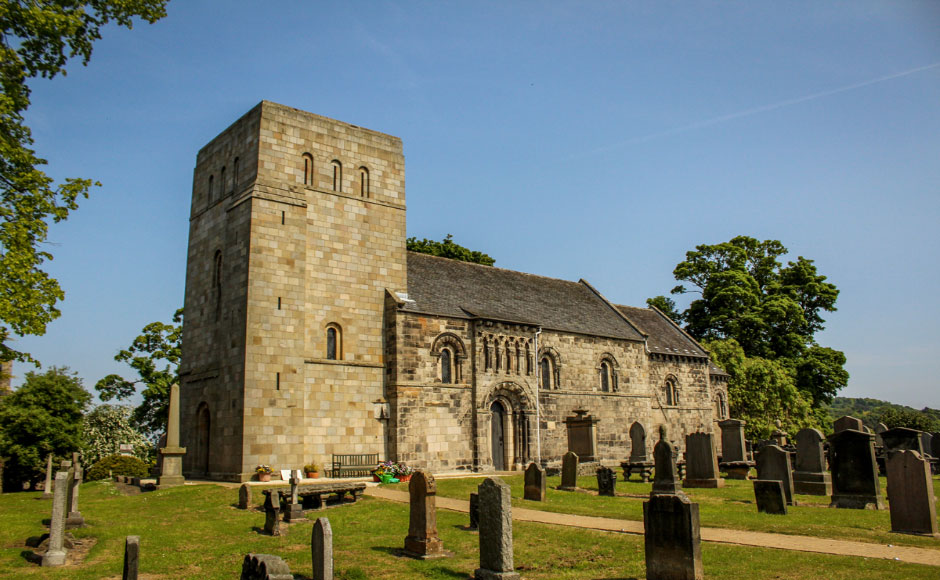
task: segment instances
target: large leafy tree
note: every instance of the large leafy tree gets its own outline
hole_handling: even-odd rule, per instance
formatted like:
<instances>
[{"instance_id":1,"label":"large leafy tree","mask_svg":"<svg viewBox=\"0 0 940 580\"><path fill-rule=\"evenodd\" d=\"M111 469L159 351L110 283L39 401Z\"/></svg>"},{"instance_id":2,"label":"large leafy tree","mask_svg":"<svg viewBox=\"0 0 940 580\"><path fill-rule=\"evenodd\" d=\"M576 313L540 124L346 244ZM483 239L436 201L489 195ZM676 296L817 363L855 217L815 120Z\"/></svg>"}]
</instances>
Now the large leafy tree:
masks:
<instances>
[{"instance_id":1,"label":"large leafy tree","mask_svg":"<svg viewBox=\"0 0 940 580\"><path fill-rule=\"evenodd\" d=\"M133 424L151 438L164 431L167 422L170 386L179 381L179 366L181 350L183 309L179 309L174 314L172 323L154 322L147 325L127 349L123 349L115 356L115 360L126 363L138 373L137 380L128 380L116 374L109 375L98 381L95 386L101 400L106 402L112 399L125 400L133 396L141 388L142 402L132 411Z\"/></svg>"},{"instance_id":2,"label":"large leafy tree","mask_svg":"<svg viewBox=\"0 0 940 580\"><path fill-rule=\"evenodd\" d=\"M441 257L491 266L495 263L495 259L482 252L471 250L453 242L453 236L448 233L444 240L439 242L426 239L419 240L415 237L408 238L406 241L407 250L414 252L423 253Z\"/></svg>"},{"instance_id":3,"label":"large leafy tree","mask_svg":"<svg viewBox=\"0 0 940 580\"><path fill-rule=\"evenodd\" d=\"M65 296L61 286L41 268L53 255L43 248L50 224L66 219L70 211L75 210L79 199L86 196L94 181L84 178L69 178L57 185L39 168L47 163L31 147L34 141L23 117L30 104L30 80L37 77L50 78L66 73L65 66L73 56L86 65L92 55L93 42L101 38L101 28L111 22L131 29L135 17L151 23L165 16L166 0L3 0L0 4L0 90L0 256L0 360L32 360L28 354L13 349L8 343L12 335L42 335L48 323L60 315L55 304Z\"/></svg>"},{"instance_id":4,"label":"large leafy tree","mask_svg":"<svg viewBox=\"0 0 940 580\"><path fill-rule=\"evenodd\" d=\"M92 465L98 462L101 458L120 453L120 448L122 444L132 445L132 455L142 460L147 460L153 447L145 437L134 425L132 419L133 408L127 406L103 404L98 406L84 417L83 428L83 447L82 454L83 462L87 465Z\"/></svg>"},{"instance_id":5,"label":"large leafy tree","mask_svg":"<svg viewBox=\"0 0 940 580\"><path fill-rule=\"evenodd\" d=\"M0 399L0 456L5 457L4 476L4 490L20 490L24 482L34 483L43 477L48 453L61 458L81 449L83 415L92 396L82 386L81 379L66 368L51 367L45 373L27 372L23 384L11 394Z\"/></svg>"}]
</instances>

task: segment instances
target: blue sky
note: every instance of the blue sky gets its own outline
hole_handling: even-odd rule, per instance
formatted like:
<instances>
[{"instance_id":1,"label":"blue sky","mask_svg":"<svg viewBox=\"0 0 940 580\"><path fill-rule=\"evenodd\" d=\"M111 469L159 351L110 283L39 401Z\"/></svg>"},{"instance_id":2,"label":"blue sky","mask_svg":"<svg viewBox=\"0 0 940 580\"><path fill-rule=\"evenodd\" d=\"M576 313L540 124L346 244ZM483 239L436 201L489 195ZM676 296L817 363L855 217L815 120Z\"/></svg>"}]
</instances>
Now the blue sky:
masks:
<instances>
[{"instance_id":1,"label":"blue sky","mask_svg":"<svg viewBox=\"0 0 940 580\"><path fill-rule=\"evenodd\" d=\"M851 379L843 394L940 408L938 269L940 248L940 2L273 2L176 0L163 21L129 30L107 28L87 68L72 62L67 77L35 81L28 120L51 175L92 177L103 182L67 221L51 228L49 269L68 293L60 316L42 337L25 337L16 343L48 365L67 365L83 377L88 388L107 373L131 371L112 359L149 321L168 320L183 301L192 171L198 149L263 98L398 136L405 144L409 235L439 239L451 232L457 242L492 255L500 267L592 283L614 302L638 306L675 286L672 270L696 244L723 242L738 234L782 241L794 257L809 257L842 293L818 342L846 352Z\"/></svg>"}]
</instances>

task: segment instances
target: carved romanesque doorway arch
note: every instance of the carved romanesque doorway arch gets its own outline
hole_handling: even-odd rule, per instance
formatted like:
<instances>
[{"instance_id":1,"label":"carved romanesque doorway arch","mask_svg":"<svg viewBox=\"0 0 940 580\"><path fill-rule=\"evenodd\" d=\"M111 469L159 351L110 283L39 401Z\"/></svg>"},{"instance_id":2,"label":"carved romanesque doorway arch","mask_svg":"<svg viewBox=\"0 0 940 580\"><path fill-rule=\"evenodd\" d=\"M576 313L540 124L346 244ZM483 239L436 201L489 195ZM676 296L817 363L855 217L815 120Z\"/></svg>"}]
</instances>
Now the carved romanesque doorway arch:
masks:
<instances>
[{"instance_id":1,"label":"carved romanesque doorway arch","mask_svg":"<svg viewBox=\"0 0 940 580\"><path fill-rule=\"evenodd\" d=\"M497 472L506 470L506 456L505 433L505 427L507 412L502 402L498 400L493 402L490 408L491 414L491 451L494 468Z\"/></svg>"},{"instance_id":2,"label":"carved romanesque doorway arch","mask_svg":"<svg viewBox=\"0 0 940 580\"><path fill-rule=\"evenodd\" d=\"M207 403L202 403L197 410L196 448L195 452L194 471L206 475L209 473L210 426L211 418Z\"/></svg>"},{"instance_id":3,"label":"carved romanesque doorway arch","mask_svg":"<svg viewBox=\"0 0 940 580\"><path fill-rule=\"evenodd\" d=\"M483 402L482 409L489 416L490 456L492 466L496 471L505 470L522 469L533 458L529 443L535 439L535 410L527 390L520 385L511 381L507 381L495 385Z\"/></svg>"}]
</instances>

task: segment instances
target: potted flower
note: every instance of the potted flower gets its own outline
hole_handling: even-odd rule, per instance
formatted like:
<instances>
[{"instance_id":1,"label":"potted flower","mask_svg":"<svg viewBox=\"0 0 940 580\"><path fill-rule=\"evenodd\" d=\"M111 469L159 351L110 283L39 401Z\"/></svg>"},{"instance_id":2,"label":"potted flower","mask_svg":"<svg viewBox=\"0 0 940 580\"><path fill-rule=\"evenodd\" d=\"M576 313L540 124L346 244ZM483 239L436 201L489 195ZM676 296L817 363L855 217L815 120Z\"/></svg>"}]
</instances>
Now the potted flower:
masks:
<instances>
[{"instance_id":1,"label":"potted flower","mask_svg":"<svg viewBox=\"0 0 940 580\"><path fill-rule=\"evenodd\" d=\"M257 475L259 481L263 482L267 482L271 481L271 477L274 472L273 468L267 465L262 464L255 467L255 471Z\"/></svg>"},{"instance_id":2,"label":"potted flower","mask_svg":"<svg viewBox=\"0 0 940 580\"><path fill-rule=\"evenodd\" d=\"M391 461L388 461L381 463L371 472L375 481L383 483L396 483L399 481L396 477L397 473L397 464Z\"/></svg>"},{"instance_id":3,"label":"potted flower","mask_svg":"<svg viewBox=\"0 0 940 580\"><path fill-rule=\"evenodd\" d=\"M399 463L396 467L397 467L397 476L400 482L409 482L415 470L411 467L403 463Z\"/></svg>"},{"instance_id":4,"label":"potted flower","mask_svg":"<svg viewBox=\"0 0 940 580\"><path fill-rule=\"evenodd\" d=\"M315 463L311 463L304 466L304 470L307 478L319 478L321 469L320 465Z\"/></svg>"}]
</instances>

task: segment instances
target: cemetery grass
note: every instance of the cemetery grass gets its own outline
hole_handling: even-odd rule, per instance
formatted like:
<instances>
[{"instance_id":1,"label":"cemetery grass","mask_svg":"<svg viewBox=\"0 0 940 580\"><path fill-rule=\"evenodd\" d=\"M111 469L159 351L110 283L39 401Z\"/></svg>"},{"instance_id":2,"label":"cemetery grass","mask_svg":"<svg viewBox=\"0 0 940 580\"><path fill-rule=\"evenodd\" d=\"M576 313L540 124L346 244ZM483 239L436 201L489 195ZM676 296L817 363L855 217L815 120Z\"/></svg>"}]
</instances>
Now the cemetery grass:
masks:
<instances>
[{"instance_id":1,"label":"cemetery grass","mask_svg":"<svg viewBox=\"0 0 940 580\"><path fill-rule=\"evenodd\" d=\"M690 498L699 504L701 525L705 527L724 528L867 542L940 549L940 540L915 535L892 533L889 510L828 509L829 498L824 496L794 495L797 506L790 506L786 516L757 513L752 482L726 479L724 489L684 489ZM512 488L513 506L545 511L637 521L643 521L643 503L648 497L652 484L617 479L617 498L597 496L596 477L578 477L578 487L595 494L555 490L560 483L560 476L547 477L547 497L545 503L523 500L523 475L502 477ZM478 478L443 479L438 478L438 495L467 501L482 480ZM933 476L935 495L940 498L940 476ZM394 484L393 489L407 490L407 484ZM880 480L886 505L885 480L883 476Z\"/></svg>"},{"instance_id":2,"label":"cemetery grass","mask_svg":"<svg viewBox=\"0 0 940 580\"><path fill-rule=\"evenodd\" d=\"M292 524L286 536L274 538L258 533L265 517L261 511L235 509L237 489L211 485L194 485L129 496L120 494L110 482L94 482L81 485L82 512L90 526L74 531L75 537L98 539L81 565L50 569L28 563L23 556L25 538L43 533L42 519L49 517L51 502L34 493L0 494L0 578L117 579L121 576L124 540L126 535L141 535L141 580L238 578L243 557L250 552L275 554L287 560L296 579L309 579L311 574L310 537L314 515L328 516L333 530L336 580L424 578L447 580L470 578L478 563L478 533L466 530L467 514L438 510L438 527L446 549L455 556L440 560L418 561L396 556L408 529L408 505L366 497L358 503L307 514L311 521ZM645 578L643 537L523 522L514 523L515 564L525 580L576 579L620 580ZM829 579L936 578L937 568L890 561L813 554L703 543L702 554L707 577L775 578L789 580Z\"/></svg>"}]
</instances>

